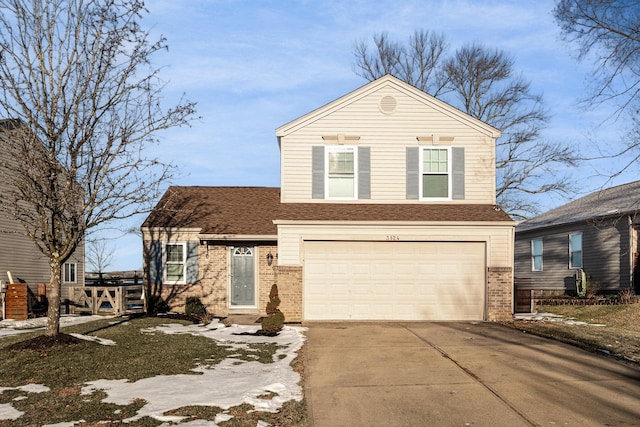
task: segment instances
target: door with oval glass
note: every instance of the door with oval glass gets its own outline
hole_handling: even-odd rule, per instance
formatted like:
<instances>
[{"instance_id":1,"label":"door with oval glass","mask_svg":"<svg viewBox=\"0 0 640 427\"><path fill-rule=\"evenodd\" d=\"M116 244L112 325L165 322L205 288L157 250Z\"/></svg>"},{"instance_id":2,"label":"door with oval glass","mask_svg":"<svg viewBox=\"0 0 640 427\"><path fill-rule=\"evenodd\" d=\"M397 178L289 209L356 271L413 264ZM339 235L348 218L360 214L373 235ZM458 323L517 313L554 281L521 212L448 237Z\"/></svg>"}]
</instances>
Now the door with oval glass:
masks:
<instances>
[{"instance_id":1,"label":"door with oval glass","mask_svg":"<svg viewBox=\"0 0 640 427\"><path fill-rule=\"evenodd\" d=\"M256 282L255 277L255 247L241 246L241 247L231 247L231 296L230 303L231 307L246 306L256 307L255 294L256 296L255 286Z\"/></svg>"}]
</instances>

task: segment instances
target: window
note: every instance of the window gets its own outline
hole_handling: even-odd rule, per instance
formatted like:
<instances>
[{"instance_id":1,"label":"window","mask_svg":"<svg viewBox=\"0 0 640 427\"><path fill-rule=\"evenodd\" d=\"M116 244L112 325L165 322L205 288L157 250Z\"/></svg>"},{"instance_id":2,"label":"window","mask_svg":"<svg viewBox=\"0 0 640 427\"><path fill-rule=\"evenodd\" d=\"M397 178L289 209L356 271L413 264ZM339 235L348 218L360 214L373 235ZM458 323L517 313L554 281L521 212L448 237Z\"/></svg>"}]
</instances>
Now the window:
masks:
<instances>
[{"instance_id":1,"label":"window","mask_svg":"<svg viewBox=\"0 0 640 427\"><path fill-rule=\"evenodd\" d=\"M451 168L451 161L450 148L423 148L421 152L420 170L421 178L419 183L420 187L420 194L422 199L447 198L451 198L451 176L450 172Z\"/></svg>"},{"instance_id":2,"label":"window","mask_svg":"<svg viewBox=\"0 0 640 427\"><path fill-rule=\"evenodd\" d=\"M356 169L357 161L357 152L355 147L335 146L337 147L326 147L326 189L327 189L326 198L337 199L356 199L357 178L357 173Z\"/></svg>"},{"instance_id":3,"label":"window","mask_svg":"<svg viewBox=\"0 0 640 427\"><path fill-rule=\"evenodd\" d=\"M165 256L165 280L170 283L177 284L182 284L186 283L185 276L186 252L185 243L173 243L171 244L166 244L164 256Z\"/></svg>"},{"instance_id":4,"label":"window","mask_svg":"<svg viewBox=\"0 0 640 427\"><path fill-rule=\"evenodd\" d=\"M543 239L536 239L531 241L531 253L532 271L543 271Z\"/></svg>"},{"instance_id":5,"label":"window","mask_svg":"<svg viewBox=\"0 0 640 427\"><path fill-rule=\"evenodd\" d=\"M569 235L569 268L583 268L583 256L582 233L574 233Z\"/></svg>"},{"instance_id":6,"label":"window","mask_svg":"<svg viewBox=\"0 0 640 427\"><path fill-rule=\"evenodd\" d=\"M77 269L77 264L74 262L66 262L63 267L63 282L66 283L77 283L76 273Z\"/></svg>"}]
</instances>

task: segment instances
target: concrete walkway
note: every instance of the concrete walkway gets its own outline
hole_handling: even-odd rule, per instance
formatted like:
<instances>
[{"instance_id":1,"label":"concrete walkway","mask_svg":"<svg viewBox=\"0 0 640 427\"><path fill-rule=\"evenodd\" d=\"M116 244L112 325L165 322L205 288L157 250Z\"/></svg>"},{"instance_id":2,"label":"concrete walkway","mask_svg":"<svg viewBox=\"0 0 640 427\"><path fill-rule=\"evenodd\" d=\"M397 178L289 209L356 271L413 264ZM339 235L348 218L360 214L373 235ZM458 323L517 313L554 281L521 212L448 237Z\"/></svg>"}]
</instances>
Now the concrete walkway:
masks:
<instances>
[{"instance_id":1,"label":"concrete walkway","mask_svg":"<svg viewBox=\"0 0 640 427\"><path fill-rule=\"evenodd\" d=\"M363 426L565 426L640 425L640 369L624 365L614 360L566 345L527 334L492 323L316 323L304 325L309 327L305 349L305 390L314 427Z\"/></svg>"}]
</instances>

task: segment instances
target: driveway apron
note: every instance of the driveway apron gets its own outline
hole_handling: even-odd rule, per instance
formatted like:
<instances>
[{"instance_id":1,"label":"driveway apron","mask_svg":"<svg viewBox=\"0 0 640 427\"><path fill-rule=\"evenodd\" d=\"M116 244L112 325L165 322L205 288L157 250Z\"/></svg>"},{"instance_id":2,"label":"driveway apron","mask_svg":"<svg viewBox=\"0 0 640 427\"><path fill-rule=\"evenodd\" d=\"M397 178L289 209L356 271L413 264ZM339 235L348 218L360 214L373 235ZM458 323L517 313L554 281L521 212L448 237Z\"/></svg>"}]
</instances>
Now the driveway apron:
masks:
<instances>
[{"instance_id":1,"label":"driveway apron","mask_svg":"<svg viewBox=\"0 0 640 427\"><path fill-rule=\"evenodd\" d=\"M361 426L565 426L640 425L640 369L567 345L520 332L497 324L481 322L465 323L434 323L309 323L305 349L305 391L314 427Z\"/></svg>"}]
</instances>

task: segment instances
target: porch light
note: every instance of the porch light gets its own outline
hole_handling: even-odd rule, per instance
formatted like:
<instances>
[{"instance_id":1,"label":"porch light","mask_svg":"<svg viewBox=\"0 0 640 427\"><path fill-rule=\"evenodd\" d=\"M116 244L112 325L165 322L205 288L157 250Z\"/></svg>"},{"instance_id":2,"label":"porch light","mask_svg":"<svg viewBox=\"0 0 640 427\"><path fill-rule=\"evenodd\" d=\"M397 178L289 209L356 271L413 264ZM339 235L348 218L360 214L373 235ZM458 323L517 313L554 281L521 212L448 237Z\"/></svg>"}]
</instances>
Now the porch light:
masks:
<instances>
[{"instance_id":1,"label":"porch light","mask_svg":"<svg viewBox=\"0 0 640 427\"><path fill-rule=\"evenodd\" d=\"M274 256L272 254L270 250L266 256L268 266L270 266L272 265Z\"/></svg>"}]
</instances>

